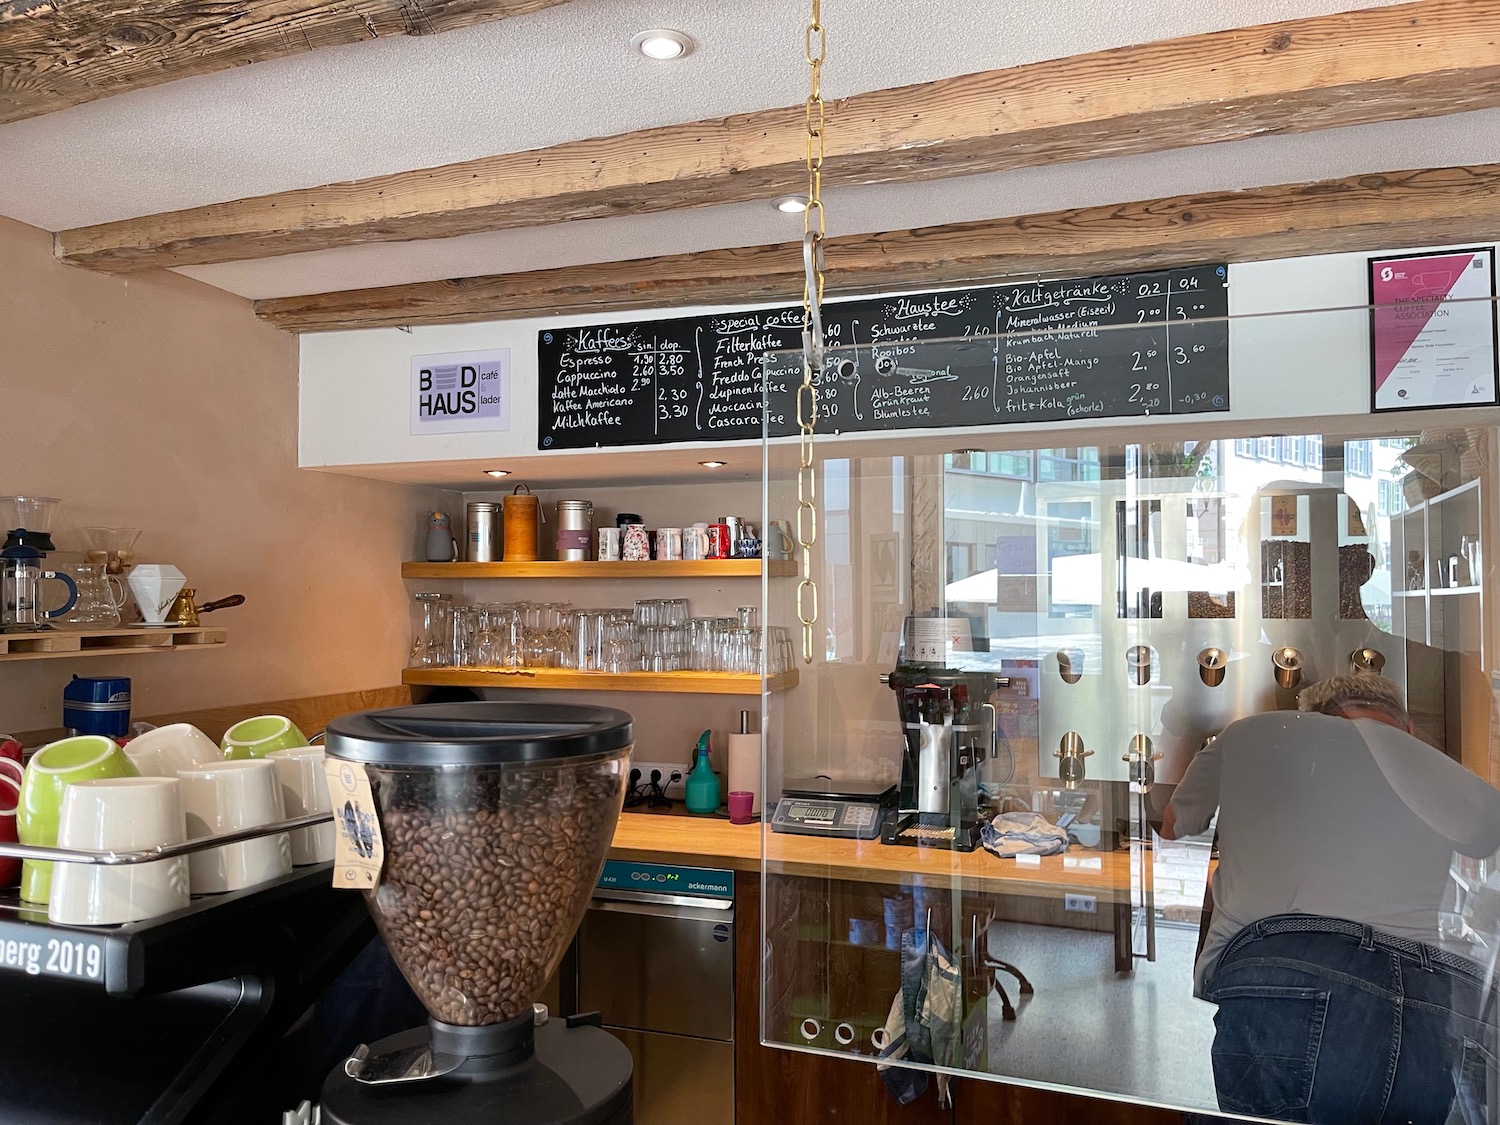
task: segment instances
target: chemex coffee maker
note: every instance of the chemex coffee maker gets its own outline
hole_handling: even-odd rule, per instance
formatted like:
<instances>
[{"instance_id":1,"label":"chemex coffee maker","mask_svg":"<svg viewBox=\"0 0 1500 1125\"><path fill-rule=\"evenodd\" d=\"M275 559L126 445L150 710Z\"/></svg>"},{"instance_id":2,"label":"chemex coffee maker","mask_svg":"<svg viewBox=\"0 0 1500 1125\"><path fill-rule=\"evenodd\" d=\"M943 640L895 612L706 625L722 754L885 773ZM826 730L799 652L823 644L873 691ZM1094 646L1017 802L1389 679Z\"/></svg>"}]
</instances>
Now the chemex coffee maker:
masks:
<instances>
[{"instance_id":1,"label":"chemex coffee maker","mask_svg":"<svg viewBox=\"0 0 1500 1125\"><path fill-rule=\"evenodd\" d=\"M78 596L77 586L69 575L45 569L44 559L55 548L50 537L52 522L60 501L54 498L15 496L0 497L0 530L6 534L0 552L0 632L34 632L52 628L51 619L62 617L74 608ZM48 612L43 605L42 584L46 579L61 582L68 590L65 605Z\"/></svg>"},{"instance_id":2,"label":"chemex coffee maker","mask_svg":"<svg viewBox=\"0 0 1500 1125\"><path fill-rule=\"evenodd\" d=\"M973 851L979 840L979 775L983 760L998 753L995 708L989 701L998 683L995 674L949 668L953 654L972 649L967 619L917 615L906 619L896 670L880 677L895 693L904 737L898 813L887 820L881 836L884 843Z\"/></svg>"},{"instance_id":3,"label":"chemex coffee maker","mask_svg":"<svg viewBox=\"0 0 1500 1125\"><path fill-rule=\"evenodd\" d=\"M401 707L340 717L328 723L326 738L336 819L357 850L379 870L363 894L391 956L431 1016L427 1024L359 1048L323 1083L320 1120L329 1125L627 1125L633 1118L632 1058L622 1042L601 1029L598 1015L555 1018L533 1002L562 958L593 893L622 807L633 731L630 715L608 708L544 703L468 702ZM374 807L367 809L359 778L367 778Z\"/></svg>"}]
</instances>

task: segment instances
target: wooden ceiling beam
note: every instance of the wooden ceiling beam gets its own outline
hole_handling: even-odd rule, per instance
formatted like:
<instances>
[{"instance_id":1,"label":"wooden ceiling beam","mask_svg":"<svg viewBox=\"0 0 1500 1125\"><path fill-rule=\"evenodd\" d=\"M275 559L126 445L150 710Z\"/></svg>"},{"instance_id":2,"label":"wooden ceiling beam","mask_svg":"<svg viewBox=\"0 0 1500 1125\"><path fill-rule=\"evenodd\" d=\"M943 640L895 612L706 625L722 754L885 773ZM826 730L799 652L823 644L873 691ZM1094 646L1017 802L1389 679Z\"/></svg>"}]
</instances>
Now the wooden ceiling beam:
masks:
<instances>
[{"instance_id":1,"label":"wooden ceiling beam","mask_svg":"<svg viewBox=\"0 0 1500 1125\"><path fill-rule=\"evenodd\" d=\"M1146 44L854 96L828 107L826 185L914 182L1092 158L1146 153L1231 139L1445 114L1500 105L1500 0L1418 0L1412 3ZM63 231L56 236L57 257L75 265L119 271L263 258L361 243L413 240L772 197L803 184L805 126L802 105L675 126Z\"/></svg>"},{"instance_id":2,"label":"wooden ceiling beam","mask_svg":"<svg viewBox=\"0 0 1500 1125\"><path fill-rule=\"evenodd\" d=\"M379 0L243 0L237 3L204 3L200 0L0 0L0 124L32 117L129 90L327 47L355 43L385 36L434 34L546 8L566 0Z\"/></svg>"},{"instance_id":3,"label":"wooden ceiling beam","mask_svg":"<svg viewBox=\"0 0 1500 1125\"><path fill-rule=\"evenodd\" d=\"M1500 227L1500 164L1367 174L1346 179L1195 195L894 232L830 238L827 245L828 294L842 296L909 288L1100 274L1222 260L1235 262L1492 238ZM799 242L520 273L420 283L256 301L257 316L296 332L586 314L631 309L801 300L802 272Z\"/></svg>"}]
</instances>

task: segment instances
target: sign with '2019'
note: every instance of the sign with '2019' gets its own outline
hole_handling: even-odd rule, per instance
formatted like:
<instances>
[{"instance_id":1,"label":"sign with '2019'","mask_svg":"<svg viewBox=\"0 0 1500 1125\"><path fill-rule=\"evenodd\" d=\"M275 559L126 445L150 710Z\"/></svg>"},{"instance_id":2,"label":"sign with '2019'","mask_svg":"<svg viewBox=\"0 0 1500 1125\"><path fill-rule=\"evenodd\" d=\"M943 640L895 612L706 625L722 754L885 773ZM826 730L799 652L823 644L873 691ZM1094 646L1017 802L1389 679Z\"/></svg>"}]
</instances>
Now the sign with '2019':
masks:
<instances>
[{"instance_id":1,"label":"sign with '2019'","mask_svg":"<svg viewBox=\"0 0 1500 1125\"><path fill-rule=\"evenodd\" d=\"M510 349L413 356L411 361L410 432L414 435L474 431L507 431L510 424Z\"/></svg>"}]
</instances>

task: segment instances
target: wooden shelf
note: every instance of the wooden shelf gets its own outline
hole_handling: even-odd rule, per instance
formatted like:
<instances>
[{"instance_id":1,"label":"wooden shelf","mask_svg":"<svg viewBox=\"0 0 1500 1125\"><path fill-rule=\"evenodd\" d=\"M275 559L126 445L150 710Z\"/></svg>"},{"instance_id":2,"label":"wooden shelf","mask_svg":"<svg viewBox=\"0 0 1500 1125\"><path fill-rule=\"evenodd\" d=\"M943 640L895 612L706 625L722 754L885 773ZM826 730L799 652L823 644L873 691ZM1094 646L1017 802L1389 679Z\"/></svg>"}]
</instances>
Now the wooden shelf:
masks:
<instances>
[{"instance_id":1,"label":"wooden shelf","mask_svg":"<svg viewBox=\"0 0 1500 1125\"><path fill-rule=\"evenodd\" d=\"M773 578L796 575L796 564L789 560L730 559L726 560L692 560L625 562L580 561L576 562L545 561L527 562L456 562L442 563L410 562L402 564L402 577L410 579L472 579L615 578L619 579L760 577L764 565Z\"/></svg>"},{"instance_id":2,"label":"wooden shelf","mask_svg":"<svg viewBox=\"0 0 1500 1125\"><path fill-rule=\"evenodd\" d=\"M545 690L640 691L644 692L751 695L788 690L799 683L796 669L763 680L759 675L689 671L656 673L650 672L611 673L587 672L556 668L501 670L473 668L405 669L401 678L404 684Z\"/></svg>"},{"instance_id":3,"label":"wooden shelf","mask_svg":"<svg viewBox=\"0 0 1500 1125\"><path fill-rule=\"evenodd\" d=\"M221 647L227 643L227 630L223 628L206 628L134 629L123 627L118 629L93 631L52 630L33 633L0 633L0 661L56 659L166 652L192 648Z\"/></svg>"}]
</instances>

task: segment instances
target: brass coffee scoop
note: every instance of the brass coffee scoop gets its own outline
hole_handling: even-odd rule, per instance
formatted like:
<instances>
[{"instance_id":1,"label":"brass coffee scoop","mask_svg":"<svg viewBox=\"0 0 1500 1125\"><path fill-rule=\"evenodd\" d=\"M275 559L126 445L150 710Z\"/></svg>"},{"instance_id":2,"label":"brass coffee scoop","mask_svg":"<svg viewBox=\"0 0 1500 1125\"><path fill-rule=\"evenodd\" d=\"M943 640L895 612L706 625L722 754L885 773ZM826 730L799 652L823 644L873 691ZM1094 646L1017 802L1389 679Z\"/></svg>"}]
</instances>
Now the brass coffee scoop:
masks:
<instances>
[{"instance_id":1,"label":"brass coffee scoop","mask_svg":"<svg viewBox=\"0 0 1500 1125\"><path fill-rule=\"evenodd\" d=\"M171 624L182 627L196 627L200 625L199 614L240 605L246 601L244 595L237 594L206 603L199 607L194 601L196 590L185 586L176 596L167 614L167 619Z\"/></svg>"}]
</instances>

